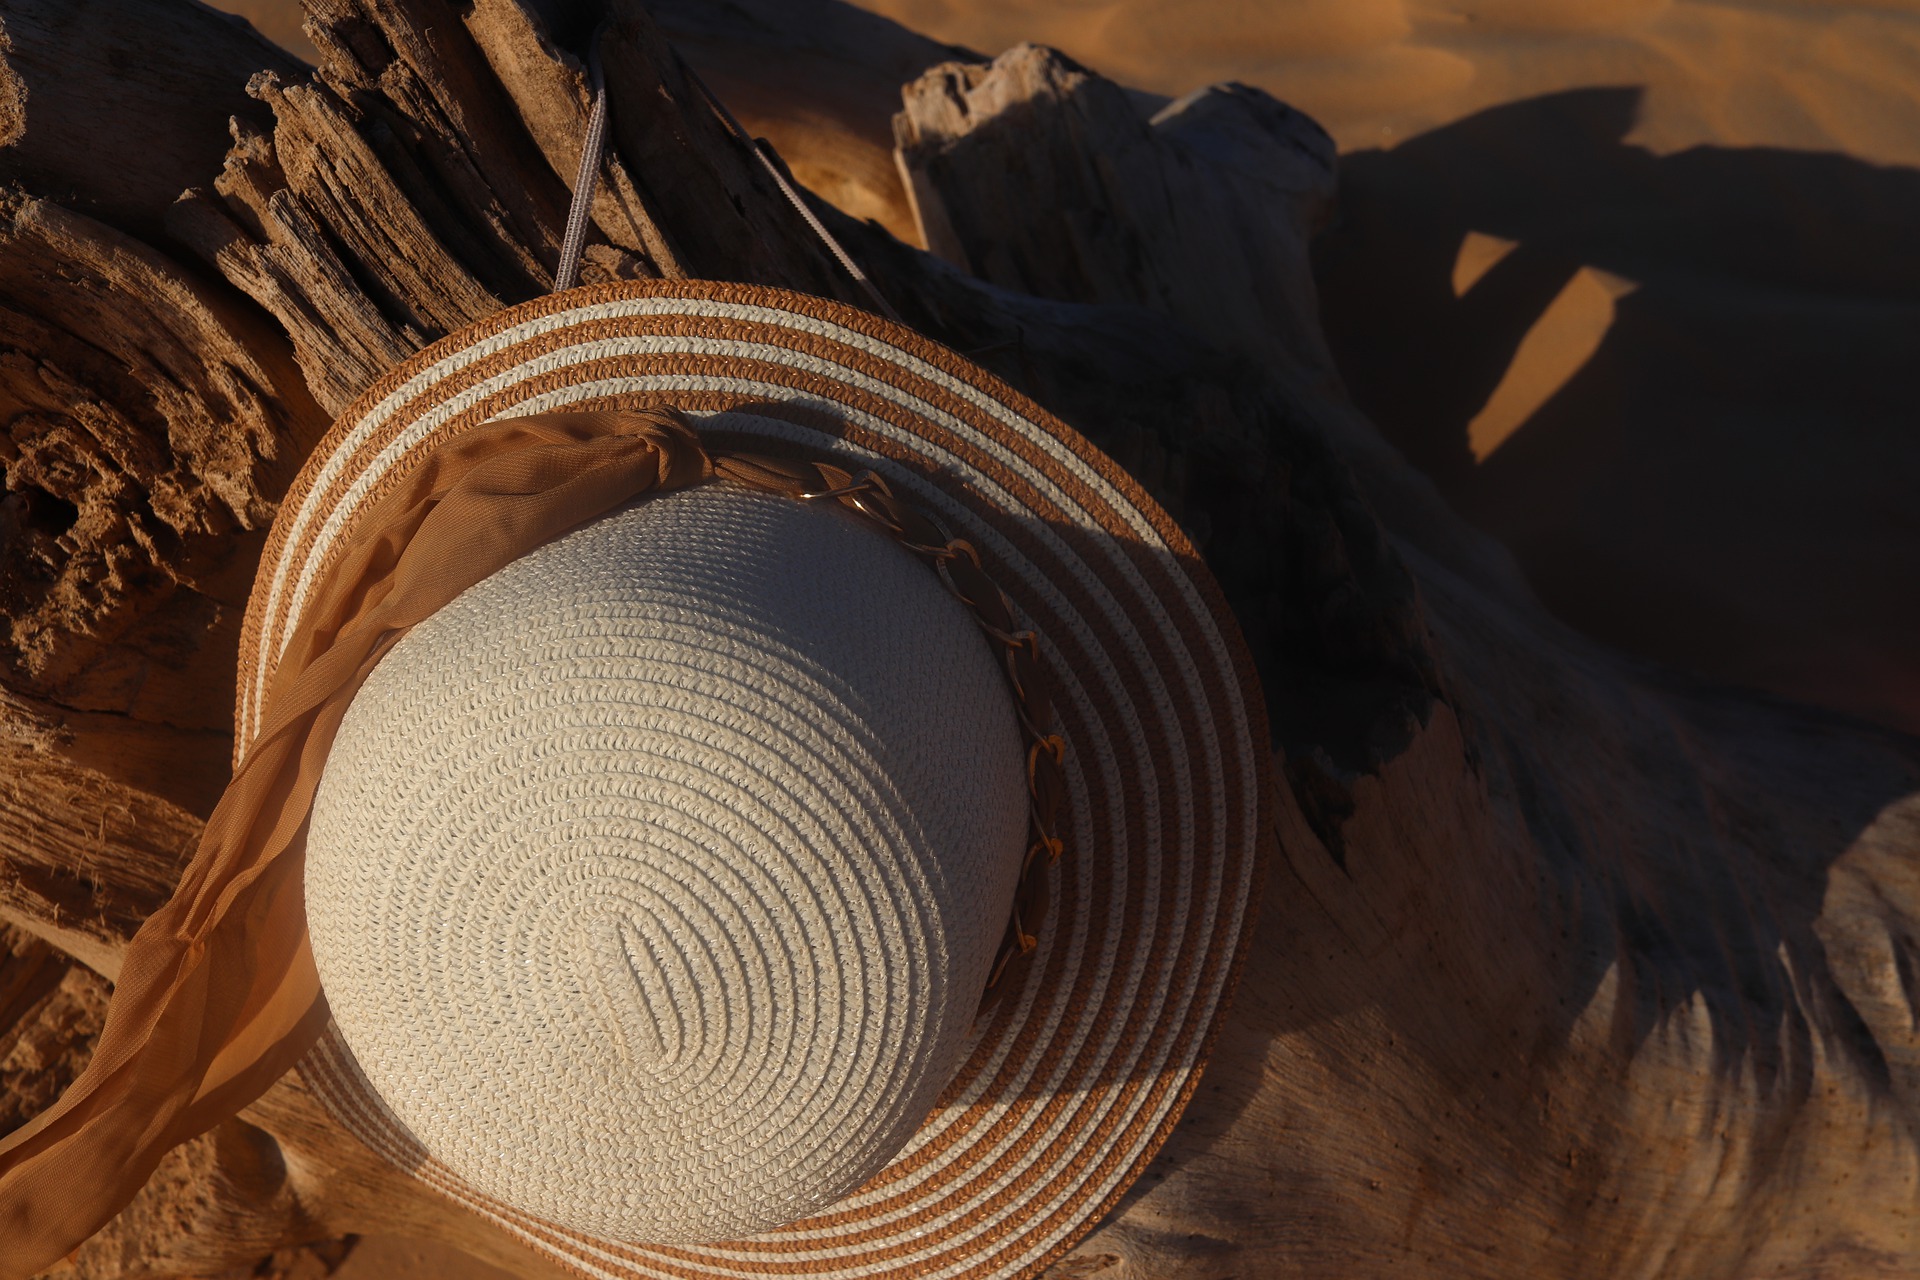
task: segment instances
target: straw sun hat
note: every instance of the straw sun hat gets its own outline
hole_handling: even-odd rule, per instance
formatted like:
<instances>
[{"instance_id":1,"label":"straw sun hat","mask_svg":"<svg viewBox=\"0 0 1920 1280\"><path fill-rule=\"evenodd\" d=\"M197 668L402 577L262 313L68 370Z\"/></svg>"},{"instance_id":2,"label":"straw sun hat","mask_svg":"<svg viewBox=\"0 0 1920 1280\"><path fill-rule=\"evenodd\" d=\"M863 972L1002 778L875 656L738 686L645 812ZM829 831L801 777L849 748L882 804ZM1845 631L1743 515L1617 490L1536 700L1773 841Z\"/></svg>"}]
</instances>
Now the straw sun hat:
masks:
<instances>
[{"instance_id":1,"label":"straw sun hat","mask_svg":"<svg viewBox=\"0 0 1920 1280\"><path fill-rule=\"evenodd\" d=\"M998 1276L1036 1273L1112 1207L1170 1132L1194 1086L1238 972L1267 826L1262 699L1222 596L1179 529L1112 461L1003 383L902 326L814 297L728 284L650 283L579 288L509 309L435 344L389 374L345 413L296 482L274 527L247 618L237 718L244 762L316 583L365 539L361 517L437 452L507 418L595 426L636 414L708 455L695 482L640 496L520 555L414 625L379 657L333 733L311 808L304 877L307 929L331 1019L299 1071L334 1117L391 1163L568 1266L593 1276Z\"/></svg>"}]
</instances>

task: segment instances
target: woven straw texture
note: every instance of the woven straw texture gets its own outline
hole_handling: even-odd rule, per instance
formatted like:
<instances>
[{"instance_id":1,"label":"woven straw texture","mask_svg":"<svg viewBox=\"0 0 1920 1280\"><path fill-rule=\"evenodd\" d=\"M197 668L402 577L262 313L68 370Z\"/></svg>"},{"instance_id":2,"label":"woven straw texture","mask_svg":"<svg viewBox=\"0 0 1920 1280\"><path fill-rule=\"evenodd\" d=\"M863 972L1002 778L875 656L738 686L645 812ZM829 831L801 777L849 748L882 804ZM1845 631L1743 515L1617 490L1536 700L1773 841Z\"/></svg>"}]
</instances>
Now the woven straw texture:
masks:
<instances>
[{"instance_id":1,"label":"woven straw texture","mask_svg":"<svg viewBox=\"0 0 1920 1280\"><path fill-rule=\"evenodd\" d=\"M419 353L374 386L337 424L291 489L269 541L243 635L238 750L259 727L261 693L314 577L349 541L356 513L434 442L498 417L558 410L678 406L714 442L744 448L794 446L883 474L895 490L970 540L1041 642L1060 686L1055 711L1067 745L1065 846L1033 962L976 1029L961 1064L902 1151L879 1173L822 1212L757 1235L705 1246L628 1245L506 1202L432 1157L385 1109L336 1030L326 1035L300 1068L322 1102L384 1157L580 1273L597 1277L986 1277L1033 1275L1066 1252L1145 1168L1189 1098L1238 972L1269 829L1266 735L1257 680L1216 586L1179 530L1112 461L1001 382L913 332L849 307L757 286L651 281L577 289L508 309Z\"/></svg>"},{"instance_id":2,"label":"woven straw texture","mask_svg":"<svg viewBox=\"0 0 1920 1280\"><path fill-rule=\"evenodd\" d=\"M971 617L916 557L848 514L716 485L647 499L520 558L412 629L357 694L329 754L307 842L306 900L314 954L338 1031L392 1115L441 1164L479 1190L568 1227L625 1240L694 1243L755 1233L820 1210L873 1175L904 1145L957 1068L1008 913L1028 827L1024 753L1005 679Z\"/></svg>"}]
</instances>

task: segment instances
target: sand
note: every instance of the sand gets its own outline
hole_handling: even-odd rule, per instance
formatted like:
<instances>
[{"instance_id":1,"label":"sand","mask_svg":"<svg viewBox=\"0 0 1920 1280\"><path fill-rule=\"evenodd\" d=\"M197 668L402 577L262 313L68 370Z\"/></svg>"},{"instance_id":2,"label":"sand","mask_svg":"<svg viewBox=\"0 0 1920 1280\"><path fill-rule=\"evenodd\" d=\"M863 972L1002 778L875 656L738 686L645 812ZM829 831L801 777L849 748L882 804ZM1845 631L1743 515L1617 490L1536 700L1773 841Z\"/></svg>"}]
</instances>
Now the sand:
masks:
<instances>
[{"instance_id":1,"label":"sand","mask_svg":"<svg viewBox=\"0 0 1920 1280\"><path fill-rule=\"evenodd\" d=\"M1053 44L1112 78L1171 95L1214 80L1237 79L1259 85L1314 115L1346 150L1386 145L1446 125L1488 107L1585 85L1639 86L1645 90L1644 106L1626 141L1665 154L1695 145L1766 146L1841 152L1878 164L1920 164L1920 4L1777 0L1711 3L1687 0L1055 0L860 0L861 5L934 37L993 52L1025 39Z\"/></svg>"},{"instance_id":2,"label":"sand","mask_svg":"<svg viewBox=\"0 0 1920 1280\"><path fill-rule=\"evenodd\" d=\"M209 0L210 7L244 17L264 36L310 62L316 60L316 50L301 30L302 13L298 0Z\"/></svg>"}]
</instances>

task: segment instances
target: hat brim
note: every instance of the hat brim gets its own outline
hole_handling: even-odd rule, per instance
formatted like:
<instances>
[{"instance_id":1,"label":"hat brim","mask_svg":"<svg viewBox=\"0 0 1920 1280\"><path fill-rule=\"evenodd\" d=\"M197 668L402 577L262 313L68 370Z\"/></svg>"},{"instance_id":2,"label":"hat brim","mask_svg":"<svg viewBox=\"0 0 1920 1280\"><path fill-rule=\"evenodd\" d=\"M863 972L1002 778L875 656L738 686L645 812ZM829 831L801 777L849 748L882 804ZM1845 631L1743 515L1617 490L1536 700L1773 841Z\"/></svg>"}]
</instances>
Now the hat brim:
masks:
<instances>
[{"instance_id":1,"label":"hat brim","mask_svg":"<svg viewBox=\"0 0 1920 1280\"><path fill-rule=\"evenodd\" d=\"M484 1197L438 1164L384 1110L332 1029L299 1067L310 1088L343 1125L391 1162L569 1267L595 1277L969 1277L1031 1275L1059 1257L1115 1204L1165 1140L1191 1095L1240 970L1271 824L1266 721L1254 669L1218 587L1179 528L1112 460L1003 382L911 330L838 303L762 287L702 282L636 282L580 288L506 309L425 349L389 373L344 413L295 480L270 536L243 630L236 722L240 754L260 727L262 696L316 574L351 541L356 516L435 444L495 418L543 412L672 405L739 448L776 441L873 469L980 549L987 568L1041 637L1057 680L1056 717L1068 745L1066 843L1036 955L981 1023L967 1061L906 1149L875 1178L827 1212L750 1239L695 1247L637 1245L583 1236Z\"/></svg>"}]
</instances>

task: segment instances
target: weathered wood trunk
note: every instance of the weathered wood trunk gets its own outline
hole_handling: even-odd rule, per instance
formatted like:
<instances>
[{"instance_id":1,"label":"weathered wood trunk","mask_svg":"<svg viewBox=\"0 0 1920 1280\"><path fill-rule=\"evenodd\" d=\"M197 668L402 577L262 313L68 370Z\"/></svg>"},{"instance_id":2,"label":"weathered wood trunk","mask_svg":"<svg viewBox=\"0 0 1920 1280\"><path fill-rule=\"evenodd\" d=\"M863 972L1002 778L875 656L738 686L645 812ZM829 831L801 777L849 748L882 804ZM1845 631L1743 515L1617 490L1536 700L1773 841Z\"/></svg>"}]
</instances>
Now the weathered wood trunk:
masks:
<instances>
[{"instance_id":1,"label":"weathered wood trunk","mask_svg":"<svg viewBox=\"0 0 1920 1280\"><path fill-rule=\"evenodd\" d=\"M1250 968L1200 1094L1158 1164L1059 1275L1151 1278L1406 1272L1491 1276L1912 1274L1920 1257L1920 746L1795 707L1698 689L1605 653L1544 615L1503 555L1462 525L1342 399L1317 331L1304 246L1333 193L1332 151L1309 121L1251 90L1218 89L1157 112L1043 49L914 75L946 51L829 4L662 5L726 88L799 43L806 54L764 77L749 119L782 139L797 172L830 175L941 257L821 207L906 319L1010 379L1110 450L1195 533L1258 653L1273 715L1281 843ZM167 0L16 0L7 7L0 164L0 453L7 470L0 539L0 1126L39 1108L84 1062L121 944L167 891L225 777L237 617L273 506L330 415L393 361L464 322L548 288L587 107L584 55L599 9L504 0L329 0L309 21L323 60L311 73L205 10ZM196 1275L255 1265L278 1249L370 1230L439 1238L531 1277L553 1271L509 1239L396 1175L331 1124L291 1076L236 1120L176 1152L133 1206L69 1264L80 1275ZM764 175L690 88L681 65L638 2L617 0L598 31L614 120L586 274L757 280L861 301ZM896 130L907 185L887 196L871 86L912 80ZM129 30L173 54L154 94L72 88L115 84Z\"/></svg>"}]
</instances>

